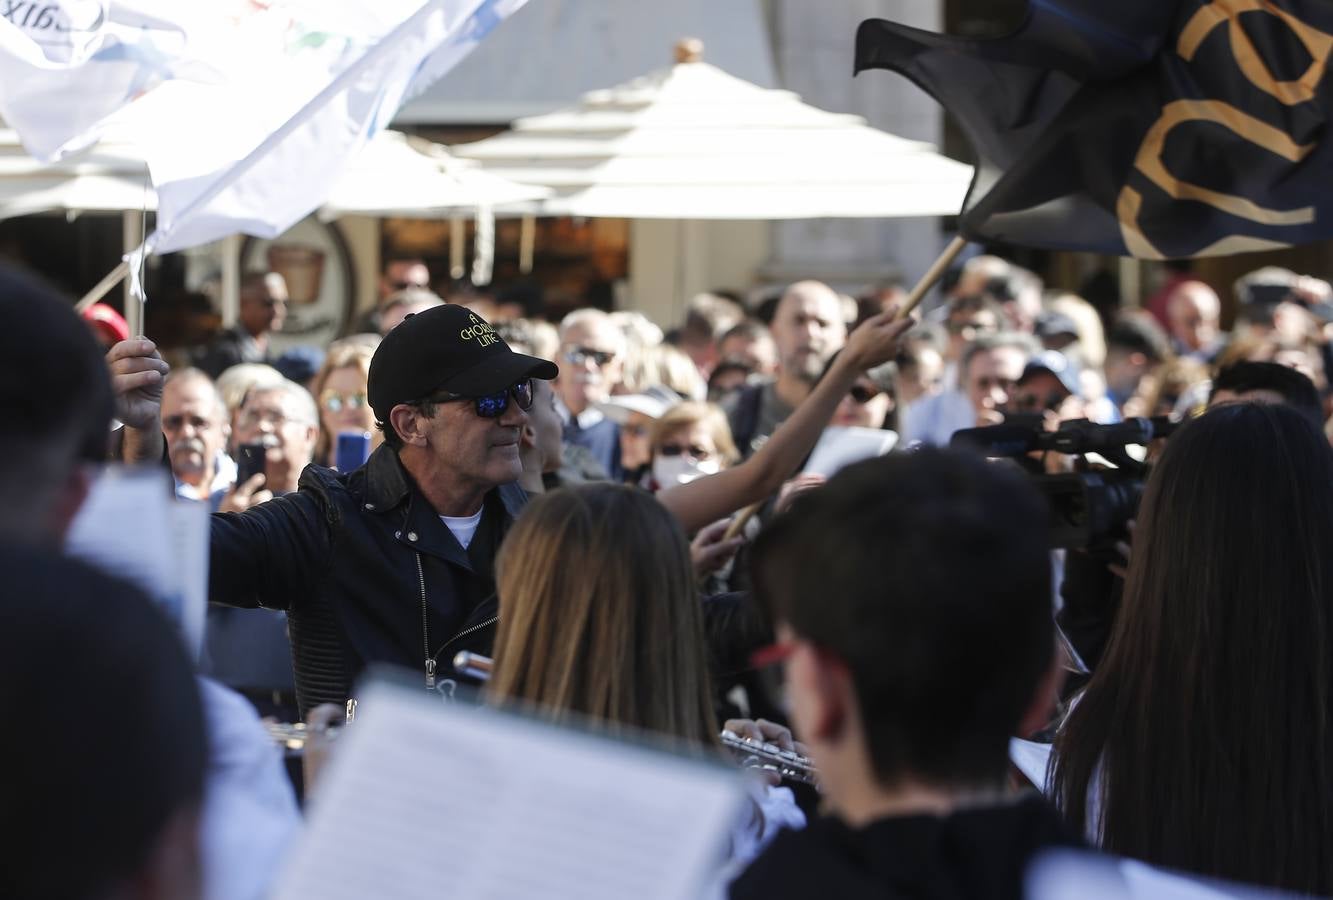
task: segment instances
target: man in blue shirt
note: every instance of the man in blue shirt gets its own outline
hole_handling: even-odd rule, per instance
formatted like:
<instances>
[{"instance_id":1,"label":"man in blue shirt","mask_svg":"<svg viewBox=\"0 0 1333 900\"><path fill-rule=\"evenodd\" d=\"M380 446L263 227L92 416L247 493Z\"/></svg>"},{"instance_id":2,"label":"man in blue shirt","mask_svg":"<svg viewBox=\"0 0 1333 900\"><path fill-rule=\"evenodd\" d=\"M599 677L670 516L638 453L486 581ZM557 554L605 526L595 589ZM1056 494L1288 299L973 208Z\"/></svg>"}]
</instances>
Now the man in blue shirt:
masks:
<instances>
[{"instance_id":1,"label":"man in blue shirt","mask_svg":"<svg viewBox=\"0 0 1333 900\"><path fill-rule=\"evenodd\" d=\"M605 312L593 308L573 312L562 321L560 331L561 342L559 361L562 372L558 387L565 422L564 437L567 442L587 449L613 480L620 480L621 474L619 427L600 412L596 405L608 400L613 390L621 381L626 351L625 336Z\"/></svg>"}]
</instances>

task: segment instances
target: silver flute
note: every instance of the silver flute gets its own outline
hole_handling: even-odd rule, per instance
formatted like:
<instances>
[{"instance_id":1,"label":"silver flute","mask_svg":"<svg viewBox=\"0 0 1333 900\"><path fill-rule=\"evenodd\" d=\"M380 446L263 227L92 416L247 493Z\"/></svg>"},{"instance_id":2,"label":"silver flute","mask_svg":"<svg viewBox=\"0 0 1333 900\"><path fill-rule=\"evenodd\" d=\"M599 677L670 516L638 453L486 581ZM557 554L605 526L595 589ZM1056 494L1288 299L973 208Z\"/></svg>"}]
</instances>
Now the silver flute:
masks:
<instances>
[{"instance_id":1,"label":"silver flute","mask_svg":"<svg viewBox=\"0 0 1333 900\"><path fill-rule=\"evenodd\" d=\"M720 744L730 752L740 766L775 773L785 780L814 785L818 782L818 772L809 758L770 742L746 737L725 729L719 736ZM265 722L270 738L290 755L303 754L311 730L303 723ZM489 679L493 669L493 659L463 650L453 660L455 670L460 674L482 681ZM348 700L345 724L350 724L355 720L356 700ZM341 726L330 726L324 733L327 738L334 739L341 731Z\"/></svg>"},{"instance_id":2,"label":"silver flute","mask_svg":"<svg viewBox=\"0 0 1333 900\"><path fill-rule=\"evenodd\" d=\"M729 730L723 730L719 736L719 741L733 756L742 767L759 769L776 773L783 779L812 785L817 784L818 774L812 760L791 750L787 750L774 743L745 737ZM489 679L493 669L493 659L467 651L462 651L455 655L453 662L454 669L462 675L483 681Z\"/></svg>"}]
</instances>

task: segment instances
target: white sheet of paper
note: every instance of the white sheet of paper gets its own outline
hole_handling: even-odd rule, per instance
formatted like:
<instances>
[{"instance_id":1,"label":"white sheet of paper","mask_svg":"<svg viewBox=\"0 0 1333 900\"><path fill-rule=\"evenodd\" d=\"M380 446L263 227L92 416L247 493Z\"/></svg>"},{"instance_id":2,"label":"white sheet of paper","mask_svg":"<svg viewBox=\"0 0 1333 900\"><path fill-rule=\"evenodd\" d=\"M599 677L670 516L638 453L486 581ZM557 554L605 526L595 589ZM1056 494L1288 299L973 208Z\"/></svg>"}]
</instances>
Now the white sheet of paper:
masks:
<instances>
[{"instance_id":1,"label":"white sheet of paper","mask_svg":"<svg viewBox=\"0 0 1333 900\"><path fill-rule=\"evenodd\" d=\"M163 606L180 628L192 655L197 659L201 647L206 613L208 546L208 512L205 504L178 502L171 496L169 479L161 471L110 466L100 475L71 527L66 543L66 551L125 579L137 583Z\"/></svg>"},{"instance_id":2,"label":"white sheet of paper","mask_svg":"<svg viewBox=\"0 0 1333 900\"><path fill-rule=\"evenodd\" d=\"M169 505L171 527L172 549L176 559L177 592L181 602L179 611L181 625L192 655L197 660L201 652L206 623L210 532L209 527L210 512L208 503L175 499Z\"/></svg>"},{"instance_id":3,"label":"white sheet of paper","mask_svg":"<svg viewBox=\"0 0 1333 900\"><path fill-rule=\"evenodd\" d=\"M1209 880L1171 872L1136 861L1087 852L1051 851L1037 858L1029 868L1025 886L1026 900L1156 900L1295 900L1295 895L1269 889Z\"/></svg>"},{"instance_id":4,"label":"white sheet of paper","mask_svg":"<svg viewBox=\"0 0 1333 900\"><path fill-rule=\"evenodd\" d=\"M342 735L311 809L307 831L274 895L275 900L363 900L367 897L432 900L443 897L673 900L700 897L725 856L730 828L740 817L745 801L741 775L722 766L686 759L481 707L441 703L426 691L374 680L360 692L356 722Z\"/></svg>"},{"instance_id":5,"label":"white sheet of paper","mask_svg":"<svg viewBox=\"0 0 1333 900\"><path fill-rule=\"evenodd\" d=\"M1052 749L1052 744L1035 742L1023 739L1011 738L1009 744L1009 759L1034 786L1045 792L1047 784L1047 771Z\"/></svg>"},{"instance_id":6,"label":"white sheet of paper","mask_svg":"<svg viewBox=\"0 0 1333 900\"><path fill-rule=\"evenodd\" d=\"M898 439L897 433L889 430L844 426L831 426L825 429L811 454L803 472L831 477L844 467L863 460L886 454L892 450Z\"/></svg>"}]
</instances>

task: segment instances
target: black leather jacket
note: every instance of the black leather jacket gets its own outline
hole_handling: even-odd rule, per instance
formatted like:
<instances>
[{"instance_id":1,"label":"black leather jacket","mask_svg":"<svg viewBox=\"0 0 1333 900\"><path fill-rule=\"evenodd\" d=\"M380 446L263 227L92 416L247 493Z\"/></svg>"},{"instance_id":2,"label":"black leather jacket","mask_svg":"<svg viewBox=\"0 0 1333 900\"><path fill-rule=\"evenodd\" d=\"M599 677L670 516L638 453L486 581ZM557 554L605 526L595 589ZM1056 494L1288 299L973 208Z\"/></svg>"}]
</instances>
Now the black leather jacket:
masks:
<instances>
[{"instance_id":1,"label":"black leather jacket","mask_svg":"<svg viewBox=\"0 0 1333 900\"><path fill-rule=\"evenodd\" d=\"M297 493L280 497L241 513L215 513L211 523L210 601L238 607L282 609L288 611L297 697L302 713L320 703L344 704L356 679L369 664L386 663L416 669L426 686L426 658L435 660L437 689L445 689L456 676L451 661L460 649L490 655L499 610L494 588L493 555L528 497L517 485L504 485L487 494L481 527L465 552L406 473L393 449L381 446L361 469L345 474L312 464L303 471Z\"/></svg>"}]
</instances>

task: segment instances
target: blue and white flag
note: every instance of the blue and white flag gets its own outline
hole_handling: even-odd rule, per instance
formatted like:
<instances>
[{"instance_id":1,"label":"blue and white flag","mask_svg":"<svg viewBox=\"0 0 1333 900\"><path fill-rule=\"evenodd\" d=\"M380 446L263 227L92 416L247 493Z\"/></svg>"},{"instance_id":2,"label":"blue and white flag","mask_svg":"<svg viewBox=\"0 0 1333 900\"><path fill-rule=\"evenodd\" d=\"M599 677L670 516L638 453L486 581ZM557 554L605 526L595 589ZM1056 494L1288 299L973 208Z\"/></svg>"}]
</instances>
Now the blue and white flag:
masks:
<instances>
[{"instance_id":1,"label":"blue and white flag","mask_svg":"<svg viewBox=\"0 0 1333 900\"><path fill-rule=\"evenodd\" d=\"M199 245L239 231L274 238L320 205L348 161L408 101L462 59L497 25L527 0L219 0L183 3L178 0L0 0L0 114L34 156L49 160L94 142L109 131L132 141L146 159L158 199L157 227L142 251L157 254Z\"/></svg>"}]
</instances>

